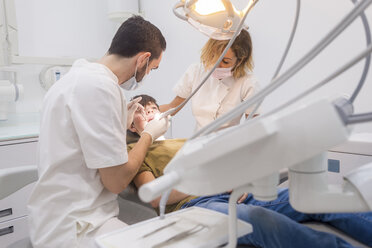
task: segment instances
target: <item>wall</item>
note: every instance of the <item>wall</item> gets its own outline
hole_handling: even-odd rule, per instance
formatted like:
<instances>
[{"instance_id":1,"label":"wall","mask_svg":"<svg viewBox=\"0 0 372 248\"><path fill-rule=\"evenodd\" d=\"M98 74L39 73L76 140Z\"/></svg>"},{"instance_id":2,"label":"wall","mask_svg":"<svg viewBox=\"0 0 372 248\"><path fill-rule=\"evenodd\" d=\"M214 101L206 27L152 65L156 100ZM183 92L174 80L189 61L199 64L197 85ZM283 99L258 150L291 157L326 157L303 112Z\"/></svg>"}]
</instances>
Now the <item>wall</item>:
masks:
<instances>
[{"instance_id":1,"label":"wall","mask_svg":"<svg viewBox=\"0 0 372 248\"><path fill-rule=\"evenodd\" d=\"M116 30L115 24L106 18L107 1L95 0L66 0L62 1L54 0L15 0L17 20L19 45L19 55L24 56L59 57L71 57L78 58L82 57L95 58L99 58L105 53ZM19 69L18 78L18 82L24 86L25 91L23 100L13 105L13 110L19 113L30 112L39 112L41 105L41 101L46 91L39 85L39 72L45 66L41 65L21 65L16 67Z\"/></svg>"},{"instance_id":2,"label":"wall","mask_svg":"<svg viewBox=\"0 0 372 248\"><path fill-rule=\"evenodd\" d=\"M106 50L115 31L115 25L106 18L106 2L101 0L66 0L62 1L52 0L16 0L17 14L21 55L92 57L100 57ZM188 24L174 16L172 8L176 1L172 0L140 0L145 17L160 28L167 40L167 48L159 69L148 76L144 87L137 91L128 93L128 97L141 93L151 94L161 103L167 103L173 99L172 87L190 64L199 61L200 50L207 39ZM254 8L246 21L253 38L255 67L255 72L263 88L269 83L285 47L293 22L296 1L261 0ZM267 111L291 98L322 79L362 50L365 45L365 38L360 20L357 20L325 50L303 70L267 98L263 106L263 111ZM286 70L300 58L334 26L352 7L351 0L302 1L300 21L294 43L282 71ZM38 111L43 92L38 82L38 74L41 66L20 66L19 82L25 85L25 99L17 105L17 111ZM303 101L308 101L322 97L333 97L344 94L351 94L359 79L364 63L360 63ZM189 105L174 118L173 137L187 137L193 132L194 124ZM365 87L355 102L356 112L372 111L372 98L368 95L372 90L371 75L370 71ZM372 123L357 125L356 130L372 132ZM245 6L245 0L234 1L240 7ZM370 22L372 17L372 7L366 11Z\"/></svg>"}]
</instances>

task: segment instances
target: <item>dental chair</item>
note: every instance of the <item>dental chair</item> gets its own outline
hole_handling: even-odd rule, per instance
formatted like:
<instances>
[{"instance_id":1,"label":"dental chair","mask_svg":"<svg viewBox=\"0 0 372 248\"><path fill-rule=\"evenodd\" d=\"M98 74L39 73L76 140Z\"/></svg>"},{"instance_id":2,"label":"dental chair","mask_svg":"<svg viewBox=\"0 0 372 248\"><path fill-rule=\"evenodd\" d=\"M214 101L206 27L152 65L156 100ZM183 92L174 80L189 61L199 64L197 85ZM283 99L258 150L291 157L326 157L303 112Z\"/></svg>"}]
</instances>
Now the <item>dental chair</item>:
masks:
<instances>
[{"instance_id":1,"label":"dental chair","mask_svg":"<svg viewBox=\"0 0 372 248\"><path fill-rule=\"evenodd\" d=\"M149 203L145 203L139 199L138 192L135 186L130 183L127 188L120 193L118 198L119 206L120 210L118 218L129 225L137 223L148 219L153 218L158 216L156 212ZM167 139L173 139L173 121L171 118L170 122L170 126L164 136Z\"/></svg>"},{"instance_id":2,"label":"dental chair","mask_svg":"<svg viewBox=\"0 0 372 248\"><path fill-rule=\"evenodd\" d=\"M5 200L11 195L15 193L31 183L35 182L38 178L37 166L21 166L17 167L3 169L0 169L0 200ZM5 240L2 241L6 248L32 248L28 235L28 227L13 225L13 221L6 220L0 222L0 235L8 235ZM21 229L27 229L23 232L28 236L24 237L24 236L19 239L17 238L16 234L19 230L15 230L19 227ZM9 213L10 215L13 213Z\"/></svg>"},{"instance_id":3,"label":"dental chair","mask_svg":"<svg viewBox=\"0 0 372 248\"><path fill-rule=\"evenodd\" d=\"M156 212L149 203L145 203L140 200L138 196L137 189L130 184L125 190L120 193L118 199L119 205L119 209L120 209L118 218L129 225L137 223L157 216Z\"/></svg>"}]
</instances>

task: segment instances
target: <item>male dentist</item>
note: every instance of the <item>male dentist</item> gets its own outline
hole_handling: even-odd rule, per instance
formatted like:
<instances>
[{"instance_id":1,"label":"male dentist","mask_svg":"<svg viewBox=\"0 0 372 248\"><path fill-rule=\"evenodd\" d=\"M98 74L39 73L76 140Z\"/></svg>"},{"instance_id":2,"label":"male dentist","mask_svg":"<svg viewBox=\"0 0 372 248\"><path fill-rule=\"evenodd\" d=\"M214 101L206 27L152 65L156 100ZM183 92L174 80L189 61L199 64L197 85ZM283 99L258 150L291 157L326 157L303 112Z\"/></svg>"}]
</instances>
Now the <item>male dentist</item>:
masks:
<instances>
[{"instance_id":1,"label":"male dentist","mask_svg":"<svg viewBox=\"0 0 372 248\"><path fill-rule=\"evenodd\" d=\"M41 120L39 143L39 179L30 197L28 208L31 241L34 248L51 247L94 247L94 237L127 225L116 218L119 212L117 194L126 188L137 172L152 141L165 133L169 125L168 118L153 121L146 126L137 145L127 154L126 137L127 123L132 123L134 112L141 111L138 101L127 104L120 87L128 90L136 89L147 73L158 67L167 44L160 30L149 22L138 16L133 16L123 23L117 32L106 55L98 63L91 63L83 59L77 60L69 72L48 91L44 99Z\"/></svg>"}]
</instances>

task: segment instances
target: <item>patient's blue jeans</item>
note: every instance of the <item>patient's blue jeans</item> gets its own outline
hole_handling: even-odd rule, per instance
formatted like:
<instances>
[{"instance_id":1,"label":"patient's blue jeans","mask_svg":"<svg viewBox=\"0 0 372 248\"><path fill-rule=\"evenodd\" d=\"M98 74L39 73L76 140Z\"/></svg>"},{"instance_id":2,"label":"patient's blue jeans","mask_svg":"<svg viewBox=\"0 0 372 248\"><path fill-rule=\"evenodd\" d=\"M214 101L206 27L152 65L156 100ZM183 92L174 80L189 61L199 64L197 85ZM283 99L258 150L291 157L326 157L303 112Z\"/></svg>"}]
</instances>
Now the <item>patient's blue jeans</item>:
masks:
<instances>
[{"instance_id":1,"label":"patient's blue jeans","mask_svg":"<svg viewBox=\"0 0 372 248\"><path fill-rule=\"evenodd\" d=\"M329 248L334 247L352 247L352 245L332 234L316 231L301 224L298 222L317 221L327 223L346 233L355 239L371 247L372 247L372 212L363 213L321 214L307 214L301 213L293 209L289 203L288 189L281 189L278 193L278 198L270 202L263 202L255 200L251 194L247 198L243 203L237 205L237 212L238 218L252 224L253 228L252 233L239 238L238 243L252 245L258 247L283 247L287 248L292 247L298 248L303 247L325 247ZM197 198L183 205L182 208L197 206L228 214L228 209L229 193L217 195Z\"/></svg>"}]
</instances>

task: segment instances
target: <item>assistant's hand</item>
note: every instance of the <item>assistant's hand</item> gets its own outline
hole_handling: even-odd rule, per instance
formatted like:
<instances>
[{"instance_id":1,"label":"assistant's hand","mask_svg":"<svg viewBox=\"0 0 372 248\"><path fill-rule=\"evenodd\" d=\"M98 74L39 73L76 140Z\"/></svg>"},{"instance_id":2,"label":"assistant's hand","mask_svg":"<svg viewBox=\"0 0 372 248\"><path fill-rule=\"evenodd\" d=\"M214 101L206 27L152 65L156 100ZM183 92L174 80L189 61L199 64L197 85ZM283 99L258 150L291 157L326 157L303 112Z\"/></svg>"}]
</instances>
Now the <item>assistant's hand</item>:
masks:
<instances>
[{"instance_id":1,"label":"assistant's hand","mask_svg":"<svg viewBox=\"0 0 372 248\"><path fill-rule=\"evenodd\" d=\"M144 107L138 102L142 100L142 97L137 97L139 98L136 98L127 104L128 115L127 116L127 129L130 128L131 125L133 121L134 115L136 111L140 111L144 112Z\"/></svg>"},{"instance_id":2,"label":"assistant's hand","mask_svg":"<svg viewBox=\"0 0 372 248\"><path fill-rule=\"evenodd\" d=\"M170 125L170 116L169 116L159 119L156 118L149 122L146 126L142 133L146 133L150 134L152 138L152 142L165 133L168 129Z\"/></svg>"}]
</instances>

